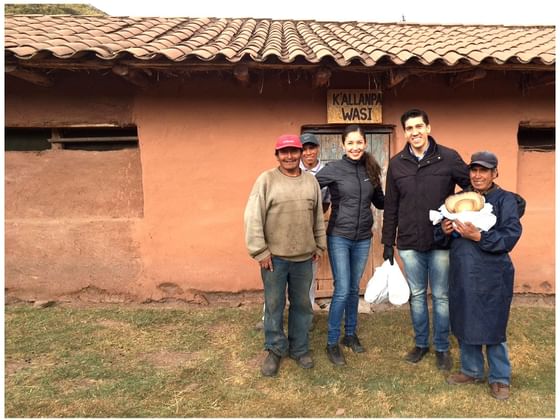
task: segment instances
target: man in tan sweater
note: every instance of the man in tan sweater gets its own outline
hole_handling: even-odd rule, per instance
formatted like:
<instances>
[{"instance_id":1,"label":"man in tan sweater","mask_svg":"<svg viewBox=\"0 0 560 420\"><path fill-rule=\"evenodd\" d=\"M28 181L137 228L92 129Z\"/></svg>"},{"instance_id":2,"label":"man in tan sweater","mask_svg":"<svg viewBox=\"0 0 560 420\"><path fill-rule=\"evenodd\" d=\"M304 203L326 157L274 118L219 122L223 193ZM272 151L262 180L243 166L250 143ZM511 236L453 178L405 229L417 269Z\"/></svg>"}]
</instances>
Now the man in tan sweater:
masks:
<instances>
[{"instance_id":1,"label":"man in tan sweater","mask_svg":"<svg viewBox=\"0 0 560 420\"><path fill-rule=\"evenodd\" d=\"M276 376L282 357L288 355L304 368L313 368L313 360L309 351L308 331L312 320L312 306L309 297L309 291L312 279L312 262L318 260L326 248L326 239L322 208L321 190L314 176L301 170L299 164L303 147L298 135L283 135L278 138L276 144L276 157L279 163L278 167L264 172L257 179L250 194L244 216L246 246L250 256L259 262L264 287L265 303L265 319L264 323L265 345L268 355L264 361L261 370L264 376ZM284 334L283 317L287 287L290 303L288 321L288 337Z\"/></svg>"}]
</instances>

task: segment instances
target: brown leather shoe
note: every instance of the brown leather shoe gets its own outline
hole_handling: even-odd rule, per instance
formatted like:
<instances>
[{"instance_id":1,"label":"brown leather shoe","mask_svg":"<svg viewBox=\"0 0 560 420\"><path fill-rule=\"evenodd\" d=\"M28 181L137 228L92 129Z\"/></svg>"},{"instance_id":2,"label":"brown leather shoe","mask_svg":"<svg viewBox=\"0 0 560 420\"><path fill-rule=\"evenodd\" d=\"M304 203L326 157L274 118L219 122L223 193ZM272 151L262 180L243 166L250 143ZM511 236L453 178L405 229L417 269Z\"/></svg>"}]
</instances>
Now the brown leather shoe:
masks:
<instances>
[{"instance_id":1,"label":"brown leather shoe","mask_svg":"<svg viewBox=\"0 0 560 420\"><path fill-rule=\"evenodd\" d=\"M309 369L314 367L314 363L310 352L306 352L305 354L298 356L290 355L289 357L296 361L299 366L305 369Z\"/></svg>"},{"instance_id":2,"label":"brown leather shoe","mask_svg":"<svg viewBox=\"0 0 560 420\"><path fill-rule=\"evenodd\" d=\"M510 392L510 386L506 384L498 383L493 383L489 384L490 388L490 392L492 396L498 400L505 400L509 398Z\"/></svg>"},{"instance_id":3,"label":"brown leather shoe","mask_svg":"<svg viewBox=\"0 0 560 420\"><path fill-rule=\"evenodd\" d=\"M447 371L451 370L453 364L451 355L449 351L440 352L436 351L435 353L436 357L436 365L439 370L447 370Z\"/></svg>"},{"instance_id":4,"label":"brown leather shoe","mask_svg":"<svg viewBox=\"0 0 560 420\"><path fill-rule=\"evenodd\" d=\"M281 357L273 352L272 350L268 350L268 354L266 358L265 358L261 367L261 372L263 376L275 376L277 373L279 368Z\"/></svg>"},{"instance_id":5,"label":"brown leather shoe","mask_svg":"<svg viewBox=\"0 0 560 420\"><path fill-rule=\"evenodd\" d=\"M429 352L429 348L423 348L415 346L411 351L406 354L405 359L407 362L412 363L417 363Z\"/></svg>"},{"instance_id":6,"label":"brown leather shoe","mask_svg":"<svg viewBox=\"0 0 560 420\"><path fill-rule=\"evenodd\" d=\"M447 379L447 383L450 385L458 385L471 384L478 383L482 382L482 379L473 377L467 375L462 372L461 372L454 374L450 375Z\"/></svg>"}]
</instances>

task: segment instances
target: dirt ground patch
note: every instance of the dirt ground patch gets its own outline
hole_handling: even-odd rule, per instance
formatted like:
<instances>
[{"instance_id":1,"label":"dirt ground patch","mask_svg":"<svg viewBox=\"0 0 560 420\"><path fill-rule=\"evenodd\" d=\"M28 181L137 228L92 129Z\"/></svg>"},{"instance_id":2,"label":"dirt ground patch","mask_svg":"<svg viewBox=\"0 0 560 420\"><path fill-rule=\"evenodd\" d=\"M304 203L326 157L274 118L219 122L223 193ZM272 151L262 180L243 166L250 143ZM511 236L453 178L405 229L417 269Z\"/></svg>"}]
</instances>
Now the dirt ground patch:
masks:
<instances>
[{"instance_id":1,"label":"dirt ground patch","mask_svg":"<svg viewBox=\"0 0 560 420\"><path fill-rule=\"evenodd\" d=\"M54 299L51 303L60 306L80 308L99 307L113 307L116 305L134 308L165 308L178 309L188 307L208 308L223 307L227 308L259 305L263 304L263 291L247 291L239 293L215 292L206 293L204 292L197 292L197 294L205 298L196 302L177 299L166 299L159 301L136 302L130 301L111 301L104 300L97 302L94 300L70 299L67 295L59 300ZM531 306L548 307L555 306L555 295L533 294L515 294L513 300L513 306ZM407 304L397 307L387 303L376 305L371 305L371 312L377 312L402 308L407 308ZM5 301L5 305L18 304L31 304L35 301L26 301L7 295ZM323 298L316 301L323 310L328 310L329 298Z\"/></svg>"},{"instance_id":2,"label":"dirt ground patch","mask_svg":"<svg viewBox=\"0 0 560 420\"><path fill-rule=\"evenodd\" d=\"M513 300L513 305L528 306L545 306L543 307L551 306L555 306L555 295L533 294L515 294Z\"/></svg>"},{"instance_id":3,"label":"dirt ground patch","mask_svg":"<svg viewBox=\"0 0 560 420\"><path fill-rule=\"evenodd\" d=\"M188 365L189 362L197 362L201 359L202 355L201 353L193 352L160 351L152 353L146 355L146 361L155 366L161 368L175 368L181 366Z\"/></svg>"}]
</instances>

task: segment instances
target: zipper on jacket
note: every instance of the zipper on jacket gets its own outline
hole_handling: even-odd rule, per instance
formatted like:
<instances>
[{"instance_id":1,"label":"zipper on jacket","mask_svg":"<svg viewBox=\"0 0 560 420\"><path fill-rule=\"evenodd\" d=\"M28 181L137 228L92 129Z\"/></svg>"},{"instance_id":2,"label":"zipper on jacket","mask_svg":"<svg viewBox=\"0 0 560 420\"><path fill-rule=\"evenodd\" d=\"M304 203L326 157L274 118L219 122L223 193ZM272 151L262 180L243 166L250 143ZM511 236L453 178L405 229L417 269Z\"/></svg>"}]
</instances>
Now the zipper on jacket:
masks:
<instances>
[{"instance_id":1,"label":"zipper on jacket","mask_svg":"<svg viewBox=\"0 0 560 420\"><path fill-rule=\"evenodd\" d=\"M356 176L358 180L359 190L358 210L358 214L357 223L355 231L355 239L353 240L357 240L359 232L360 221L361 217L361 211L362 191L362 187L361 178L359 174L359 162L356 166Z\"/></svg>"},{"instance_id":2,"label":"zipper on jacket","mask_svg":"<svg viewBox=\"0 0 560 420\"><path fill-rule=\"evenodd\" d=\"M419 161L411 157L404 154L401 154L401 158L405 160L407 160L416 164L417 168L421 168L437 162L441 160L442 159L441 155L437 154L429 155L431 156Z\"/></svg>"},{"instance_id":3,"label":"zipper on jacket","mask_svg":"<svg viewBox=\"0 0 560 420\"><path fill-rule=\"evenodd\" d=\"M419 162L418 167L424 167L434 163L438 162L442 159L441 156L442 155L436 155L431 157L430 157L424 161Z\"/></svg>"}]
</instances>

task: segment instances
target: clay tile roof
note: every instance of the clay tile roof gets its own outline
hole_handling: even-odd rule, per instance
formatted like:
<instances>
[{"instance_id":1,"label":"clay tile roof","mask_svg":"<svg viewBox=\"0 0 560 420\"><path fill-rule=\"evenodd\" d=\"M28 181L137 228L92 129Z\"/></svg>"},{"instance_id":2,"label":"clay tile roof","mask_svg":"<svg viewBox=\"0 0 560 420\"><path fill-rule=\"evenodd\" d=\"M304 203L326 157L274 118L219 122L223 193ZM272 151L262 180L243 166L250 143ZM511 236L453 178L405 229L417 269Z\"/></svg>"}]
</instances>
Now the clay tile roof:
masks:
<instances>
[{"instance_id":1,"label":"clay tile roof","mask_svg":"<svg viewBox=\"0 0 560 420\"><path fill-rule=\"evenodd\" d=\"M278 61L285 63L300 62L318 63L328 58L341 66L356 64L374 67L380 60L398 65L413 62L429 66L436 63L451 66L462 64L478 65L484 62L499 64L537 64L549 66L555 65L555 28L550 26L452 25L428 25L392 23L298 21L294 20L202 18L155 18L59 15L52 16L34 15L5 16L5 56L26 60L51 56L61 59L75 58L88 53L104 60L115 59L125 54L140 60L154 60L163 58L178 62L189 59L208 61L225 59L232 63L247 59L257 62Z\"/></svg>"}]
</instances>

